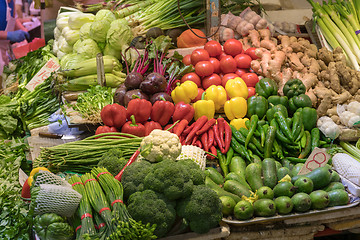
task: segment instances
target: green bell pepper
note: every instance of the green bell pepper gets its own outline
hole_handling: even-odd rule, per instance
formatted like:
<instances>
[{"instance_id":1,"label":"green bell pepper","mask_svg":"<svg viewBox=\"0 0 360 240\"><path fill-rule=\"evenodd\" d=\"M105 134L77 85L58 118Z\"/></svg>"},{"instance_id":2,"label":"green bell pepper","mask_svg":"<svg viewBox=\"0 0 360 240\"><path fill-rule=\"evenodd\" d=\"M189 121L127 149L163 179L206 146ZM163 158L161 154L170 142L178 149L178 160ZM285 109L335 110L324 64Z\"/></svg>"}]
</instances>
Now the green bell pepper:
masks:
<instances>
[{"instance_id":1,"label":"green bell pepper","mask_svg":"<svg viewBox=\"0 0 360 240\"><path fill-rule=\"evenodd\" d=\"M257 115L259 119L261 119L265 116L268 109L268 102L266 98L262 96L253 96L247 99L247 115L249 118L253 115Z\"/></svg>"},{"instance_id":2,"label":"green bell pepper","mask_svg":"<svg viewBox=\"0 0 360 240\"><path fill-rule=\"evenodd\" d=\"M310 97L304 94L300 94L300 95L292 97L289 101L289 109L291 113L295 113L298 108L311 107L312 105L312 103Z\"/></svg>"},{"instance_id":3,"label":"green bell pepper","mask_svg":"<svg viewBox=\"0 0 360 240\"><path fill-rule=\"evenodd\" d=\"M310 131L316 126L317 120L317 113L316 109L309 107L303 107L305 108L300 108L296 110L296 112L300 112L302 116L303 121L304 129Z\"/></svg>"},{"instance_id":4,"label":"green bell pepper","mask_svg":"<svg viewBox=\"0 0 360 240\"><path fill-rule=\"evenodd\" d=\"M266 100L268 100L269 106L269 108L274 107L272 106L278 105L280 104L286 106L284 107L288 108L288 98L285 96L271 96Z\"/></svg>"},{"instance_id":5,"label":"green bell pepper","mask_svg":"<svg viewBox=\"0 0 360 240\"><path fill-rule=\"evenodd\" d=\"M255 88L257 94L266 98L273 95L277 95L278 87L275 81L271 79L267 78L262 78L264 79L260 79L258 83L256 83Z\"/></svg>"},{"instance_id":6,"label":"green bell pepper","mask_svg":"<svg viewBox=\"0 0 360 240\"><path fill-rule=\"evenodd\" d=\"M34 220L34 229L38 237L42 240L68 240L73 239L74 231L74 229L67 223L65 221L62 217L54 213L44 213L46 214L36 216Z\"/></svg>"},{"instance_id":7,"label":"green bell pepper","mask_svg":"<svg viewBox=\"0 0 360 240\"><path fill-rule=\"evenodd\" d=\"M290 79L290 80L286 82L283 88L283 91L284 95L288 97L289 99L295 96L297 96L305 93L306 92L306 88L302 81L298 79Z\"/></svg>"},{"instance_id":8,"label":"green bell pepper","mask_svg":"<svg viewBox=\"0 0 360 240\"><path fill-rule=\"evenodd\" d=\"M286 119L288 116L288 112L286 107L280 104L278 105L276 105L271 108L267 110L266 115L266 119L267 117L268 122L272 122L270 121L274 118L274 114L279 111L280 111Z\"/></svg>"}]
</instances>

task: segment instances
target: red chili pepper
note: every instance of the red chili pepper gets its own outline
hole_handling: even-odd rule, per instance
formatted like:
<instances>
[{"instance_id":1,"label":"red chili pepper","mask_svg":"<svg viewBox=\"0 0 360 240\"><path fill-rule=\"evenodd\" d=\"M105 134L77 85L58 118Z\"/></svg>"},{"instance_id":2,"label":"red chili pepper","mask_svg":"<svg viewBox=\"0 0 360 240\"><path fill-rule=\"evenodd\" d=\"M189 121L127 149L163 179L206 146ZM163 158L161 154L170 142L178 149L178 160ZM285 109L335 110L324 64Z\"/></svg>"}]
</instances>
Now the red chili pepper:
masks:
<instances>
[{"instance_id":1,"label":"red chili pepper","mask_svg":"<svg viewBox=\"0 0 360 240\"><path fill-rule=\"evenodd\" d=\"M225 126L225 122L224 118L220 117L217 119L219 134L220 140L223 147L225 146L224 141L224 134Z\"/></svg>"},{"instance_id":2,"label":"red chili pepper","mask_svg":"<svg viewBox=\"0 0 360 240\"><path fill-rule=\"evenodd\" d=\"M213 146L214 142L214 133L213 128L210 128L207 134L208 136L208 149L212 148L210 147Z\"/></svg>"},{"instance_id":3,"label":"red chili pepper","mask_svg":"<svg viewBox=\"0 0 360 240\"><path fill-rule=\"evenodd\" d=\"M220 139L219 133L218 124L215 124L213 128L214 130L214 136L216 143L219 148L219 149L223 149L223 146Z\"/></svg>"},{"instance_id":4,"label":"red chili pepper","mask_svg":"<svg viewBox=\"0 0 360 240\"><path fill-rule=\"evenodd\" d=\"M201 142L205 151L208 151L209 150L208 135L208 134L209 133L205 132L201 135Z\"/></svg>"},{"instance_id":5,"label":"red chili pepper","mask_svg":"<svg viewBox=\"0 0 360 240\"><path fill-rule=\"evenodd\" d=\"M217 156L217 151L215 147L213 145L210 149L210 151L213 155ZM214 159L214 156L213 156L209 154L207 156L209 157L207 158Z\"/></svg>"},{"instance_id":6,"label":"red chili pepper","mask_svg":"<svg viewBox=\"0 0 360 240\"><path fill-rule=\"evenodd\" d=\"M144 125L140 123L137 123L136 124L134 115L133 115L130 117L131 121L126 122L123 126L121 130L121 132L126 133L132 134L140 137L144 137L145 135L145 129Z\"/></svg>"},{"instance_id":7,"label":"red chili pepper","mask_svg":"<svg viewBox=\"0 0 360 240\"><path fill-rule=\"evenodd\" d=\"M189 126L188 126L184 129L183 134L187 135L191 132L195 125L195 122L193 123Z\"/></svg>"},{"instance_id":8,"label":"red chili pepper","mask_svg":"<svg viewBox=\"0 0 360 240\"><path fill-rule=\"evenodd\" d=\"M158 122L161 126L165 126L168 123L174 112L175 108L174 104L172 102L166 101L162 96L162 100L161 101L157 101L153 104L151 112L151 119L156 122Z\"/></svg>"},{"instance_id":9,"label":"red chili pepper","mask_svg":"<svg viewBox=\"0 0 360 240\"><path fill-rule=\"evenodd\" d=\"M145 136L149 135L154 129L158 129L162 130L162 129L161 125L157 122L153 121L148 121L150 122L146 122L144 125L145 129Z\"/></svg>"},{"instance_id":10,"label":"red chili pepper","mask_svg":"<svg viewBox=\"0 0 360 240\"><path fill-rule=\"evenodd\" d=\"M130 118L133 114L134 115L136 122L142 123L148 120L151 114L152 107L151 102L144 99L142 99L136 98L138 99L133 99L128 103L127 110L127 119L130 120Z\"/></svg>"},{"instance_id":11,"label":"red chili pepper","mask_svg":"<svg viewBox=\"0 0 360 240\"><path fill-rule=\"evenodd\" d=\"M113 132L118 132L118 131L115 127L103 126L99 126L96 130L95 135L96 135L104 133Z\"/></svg>"},{"instance_id":12,"label":"red chili pepper","mask_svg":"<svg viewBox=\"0 0 360 240\"><path fill-rule=\"evenodd\" d=\"M188 124L188 121L185 119L181 120L174 128L174 133L178 136L180 136L184 130L186 126L187 128Z\"/></svg>"},{"instance_id":13,"label":"red chili pepper","mask_svg":"<svg viewBox=\"0 0 360 240\"><path fill-rule=\"evenodd\" d=\"M196 142L198 138L199 137L195 135L192 140L191 143L191 145L195 145ZM185 142L186 144L186 139Z\"/></svg>"},{"instance_id":14,"label":"red chili pepper","mask_svg":"<svg viewBox=\"0 0 360 240\"><path fill-rule=\"evenodd\" d=\"M212 119L208 120L201 129L196 132L197 135L200 135L208 131L216 122L216 121L213 117Z\"/></svg>"},{"instance_id":15,"label":"red chili pepper","mask_svg":"<svg viewBox=\"0 0 360 240\"><path fill-rule=\"evenodd\" d=\"M181 141L180 140L181 145L185 145L185 137L183 137Z\"/></svg>"},{"instance_id":16,"label":"red chili pepper","mask_svg":"<svg viewBox=\"0 0 360 240\"><path fill-rule=\"evenodd\" d=\"M225 124L225 138L224 140L225 144L224 148L224 152L227 153L229 149L231 144L232 132L232 131L228 123L226 121Z\"/></svg>"},{"instance_id":17,"label":"red chili pepper","mask_svg":"<svg viewBox=\"0 0 360 240\"><path fill-rule=\"evenodd\" d=\"M202 144L200 140L197 140L195 144L196 146L202 149L203 145L202 147Z\"/></svg>"},{"instance_id":18,"label":"red chili pepper","mask_svg":"<svg viewBox=\"0 0 360 240\"><path fill-rule=\"evenodd\" d=\"M133 163L137 158L140 153L140 147L138 150L134 152L134 153L123 168L115 177L115 179L118 179L116 180L121 181L121 178L124 171L126 167L127 167Z\"/></svg>"},{"instance_id":19,"label":"red chili pepper","mask_svg":"<svg viewBox=\"0 0 360 240\"><path fill-rule=\"evenodd\" d=\"M127 111L125 107L120 105L116 103L112 104L109 104L102 108L100 115L101 115L101 118L104 124L108 126L113 127L120 129L126 121L126 115Z\"/></svg>"},{"instance_id":20,"label":"red chili pepper","mask_svg":"<svg viewBox=\"0 0 360 240\"><path fill-rule=\"evenodd\" d=\"M203 125L208 121L207 116L204 115L200 117L194 124L195 124L193 128L189 134L188 135L185 141L187 143L195 136L197 131L202 128Z\"/></svg>"},{"instance_id":21,"label":"red chili pepper","mask_svg":"<svg viewBox=\"0 0 360 240\"><path fill-rule=\"evenodd\" d=\"M172 118L174 122L178 120L186 119L189 122L193 119L194 115L194 109L190 104L186 104L183 102L179 102L175 105L175 109Z\"/></svg>"}]
</instances>

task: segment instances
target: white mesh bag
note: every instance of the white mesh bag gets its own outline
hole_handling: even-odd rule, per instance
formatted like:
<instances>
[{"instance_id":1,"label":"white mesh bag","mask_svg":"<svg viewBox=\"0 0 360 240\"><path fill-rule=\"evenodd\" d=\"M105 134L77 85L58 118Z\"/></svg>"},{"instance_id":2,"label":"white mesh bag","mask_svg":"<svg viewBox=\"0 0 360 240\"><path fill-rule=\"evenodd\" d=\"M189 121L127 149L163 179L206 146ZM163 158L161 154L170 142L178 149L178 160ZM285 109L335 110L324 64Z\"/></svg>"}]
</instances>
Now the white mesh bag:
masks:
<instances>
[{"instance_id":1,"label":"white mesh bag","mask_svg":"<svg viewBox=\"0 0 360 240\"><path fill-rule=\"evenodd\" d=\"M34 192L32 188L31 194L38 193L34 201L32 195L32 200L31 204L34 208L34 215L40 215L46 213L55 213L61 216L66 217L71 217L75 212L80 202L82 195L77 192L70 187L61 186L52 184L41 184L36 188Z\"/></svg>"},{"instance_id":2,"label":"white mesh bag","mask_svg":"<svg viewBox=\"0 0 360 240\"><path fill-rule=\"evenodd\" d=\"M203 171L204 169L205 171L206 163L206 154L204 150L198 147L190 145L183 145L180 154L176 160L190 159L197 163Z\"/></svg>"},{"instance_id":3,"label":"white mesh bag","mask_svg":"<svg viewBox=\"0 0 360 240\"><path fill-rule=\"evenodd\" d=\"M34 184L34 186L39 186L42 184L52 184L67 187L72 188L70 184L59 176L47 171L40 170L38 175L36 176L36 180Z\"/></svg>"},{"instance_id":4,"label":"white mesh bag","mask_svg":"<svg viewBox=\"0 0 360 240\"><path fill-rule=\"evenodd\" d=\"M353 183L358 185L359 187L360 185L360 162L353 158L347 154L343 153L338 153L333 156L332 161L334 169L342 176L344 177Z\"/></svg>"}]
</instances>

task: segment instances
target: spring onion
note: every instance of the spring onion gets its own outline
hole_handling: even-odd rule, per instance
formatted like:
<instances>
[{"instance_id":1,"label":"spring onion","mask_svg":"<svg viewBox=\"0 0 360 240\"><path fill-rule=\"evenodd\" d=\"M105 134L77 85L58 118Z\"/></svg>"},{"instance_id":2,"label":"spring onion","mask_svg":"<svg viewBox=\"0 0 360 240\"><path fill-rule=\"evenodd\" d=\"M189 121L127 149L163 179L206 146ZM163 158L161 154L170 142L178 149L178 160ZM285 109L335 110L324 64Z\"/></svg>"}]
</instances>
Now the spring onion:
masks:
<instances>
[{"instance_id":1,"label":"spring onion","mask_svg":"<svg viewBox=\"0 0 360 240\"><path fill-rule=\"evenodd\" d=\"M346 152L347 153L350 155L355 159L360 162L360 149L354 146L347 142L341 141L340 140L340 145Z\"/></svg>"}]
</instances>

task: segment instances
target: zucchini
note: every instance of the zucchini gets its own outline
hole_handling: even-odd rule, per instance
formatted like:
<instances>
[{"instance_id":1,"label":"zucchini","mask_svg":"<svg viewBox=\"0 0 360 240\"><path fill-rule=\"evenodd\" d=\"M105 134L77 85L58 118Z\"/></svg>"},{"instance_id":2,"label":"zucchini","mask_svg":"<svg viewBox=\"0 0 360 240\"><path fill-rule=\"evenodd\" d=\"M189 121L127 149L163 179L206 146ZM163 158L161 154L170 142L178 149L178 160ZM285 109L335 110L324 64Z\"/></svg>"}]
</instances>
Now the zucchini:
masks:
<instances>
[{"instance_id":1,"label":"zucchini","mask_svg":"<svg viewBox=\"0 0 360 240\"><path fill-rule=\"evenodd\" d=\"M250 195L251 194L249 189L248 188L237 181L233 180L226 180L224 184L224 190L229 192L235 194L240 197L244 196L249 197Z\"/></svg>"},{"instance_id":2,"label":"zucchini","mask_svg":"<svg viewBox=\"0 0 360 240\"><path fill-rule=\"evenodd\" d=\"M261 178L261 165L257 163L251 163L246 167L245 172L246 179L249 184L251 188L254 192L258 189L263 186L263 182Z\"/></svg>"},{"instance_id":3,"label":"zucchini","mask_svg":"<svg viewBox=\"0 0 360 240\"><path fill-rule=\"evenodd\" d=\"M224 179L222 175L214 168L210 167L207 167L205 171L205 175L209 177L210 177L210 179L214 182L219 185L222 185L224 183Z\"/></svg>"},{"instance_id":4,"label":"zucchini","mask_svg":"<svg viewBox=\"0 0 360 240\"><path fill-rule=\"evenodd\" d=\"M248 188L249 189L251 190L251 188L246 181L245 178L243 178L234 172L230 172L225 178L225 181L229 180L233 180L237 181Z\"/></svg>"},{"instance_id":5,"label":"zucchini","mask_svg":"<svg viewBox=\"0 0 360 240\"><path fill-rule=\"evenodd\" d=\"M271 188L274 188L277 183L277 179L276 164L274 159L272 158L265 158L262 163L262 168L263 184Z\"/></svg>"},{"instance_id":6,"label":"zucchini","mask_svg":"<svg viewBox=\"0 0 360 240\"><path fill-rule=\"evenodd\" d=\"M236 203L240 201L241 199L240 197L232 193L226 191L219 186L208 177L206 177L205 180L205 185L216 192L219 197L224 196L228 196L232 198Z\"/></svg>"},{"instance_id":7,"label":"zucchini","mask_svg":"<svg viewBox=\"0 0 360 240\"><path fill-rule=\"evenodd\" d=\"M233 172L237 174L241 177L245 179L245 175L246 163L244 159L239 156L236 156L232 158L230 164L229 163L229 168L230 172Z\"/></svg>"}]
</instances>

